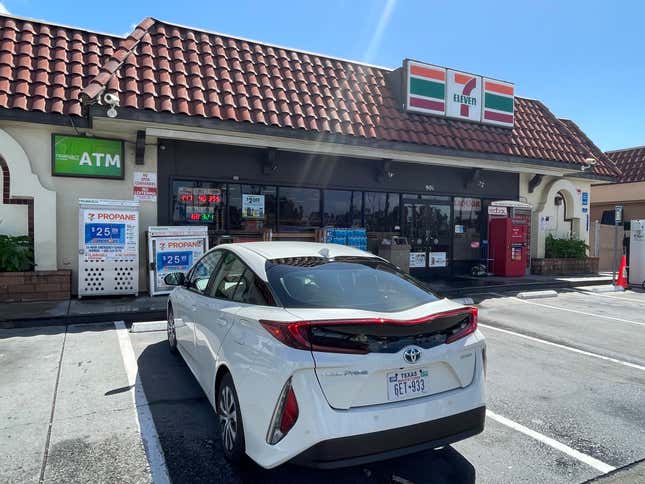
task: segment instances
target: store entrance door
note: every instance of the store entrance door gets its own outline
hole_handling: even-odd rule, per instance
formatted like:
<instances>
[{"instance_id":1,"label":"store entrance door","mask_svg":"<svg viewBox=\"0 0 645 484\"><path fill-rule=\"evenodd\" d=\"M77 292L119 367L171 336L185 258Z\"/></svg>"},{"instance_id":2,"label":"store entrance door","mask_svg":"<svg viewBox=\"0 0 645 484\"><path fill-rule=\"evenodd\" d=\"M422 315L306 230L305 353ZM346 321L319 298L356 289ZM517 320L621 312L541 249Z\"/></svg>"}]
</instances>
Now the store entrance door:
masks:
<instances>
[{"instance_id":1,"label":"store entrance door","mask_svg":"<svg viewBox=\"0 0 645 484\"><path fill-rule=\"evenodd\" d=\"M410 266L411 274L421 277L443 277L449 275L449 270L451 231L451 199L447 197L441 197L425 195L406 195L403 198L404 213L403 230L403 235L408 238L411 248Z\"/></svg>"}]
</instances>

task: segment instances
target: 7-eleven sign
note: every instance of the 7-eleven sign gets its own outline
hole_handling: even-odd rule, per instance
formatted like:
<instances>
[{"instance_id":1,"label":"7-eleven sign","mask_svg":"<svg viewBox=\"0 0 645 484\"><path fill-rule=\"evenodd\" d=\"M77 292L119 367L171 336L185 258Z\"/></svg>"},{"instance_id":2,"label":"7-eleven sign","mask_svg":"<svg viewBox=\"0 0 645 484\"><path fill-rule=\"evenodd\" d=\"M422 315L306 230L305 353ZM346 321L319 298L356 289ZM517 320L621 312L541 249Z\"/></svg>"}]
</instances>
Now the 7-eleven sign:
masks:
<instances>
[{"instance_id":1,"label":"7-eleven sign","mask_svg":"<svg viewBox=\"0 0 645 484\"><path fill-rule=\"evenodd\" d=\"M448 69L447 74L446 114L450 117L480 122L482 110L481 104L482 98L482 77Z\"/></svg>"}]
</instances>

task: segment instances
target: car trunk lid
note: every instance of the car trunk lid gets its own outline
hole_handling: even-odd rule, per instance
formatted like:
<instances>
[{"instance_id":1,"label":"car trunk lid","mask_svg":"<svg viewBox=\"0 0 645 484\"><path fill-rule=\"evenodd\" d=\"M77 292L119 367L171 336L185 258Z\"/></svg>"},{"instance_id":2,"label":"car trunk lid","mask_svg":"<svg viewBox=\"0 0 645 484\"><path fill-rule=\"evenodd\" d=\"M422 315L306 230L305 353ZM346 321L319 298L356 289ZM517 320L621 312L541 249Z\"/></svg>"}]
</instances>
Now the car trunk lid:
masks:
<instances>
[{"instance_id":1,"label":"car trunk lid","mask_svg":"<svg viewBox=\"0 0 645 484\"><path fill-rule=\"evenodd\" d=\"M387 315L361 310L325 309L288 309L300 320L309 322L307 335L315 362L315 372L325 397L333 408L342 409L385 403L432 395L466 386L473 380L476 359L473 351L445 343L473 325L467 318L475 318L471 309L445 299L407 310Z\"/></svg>"}]
</instances>

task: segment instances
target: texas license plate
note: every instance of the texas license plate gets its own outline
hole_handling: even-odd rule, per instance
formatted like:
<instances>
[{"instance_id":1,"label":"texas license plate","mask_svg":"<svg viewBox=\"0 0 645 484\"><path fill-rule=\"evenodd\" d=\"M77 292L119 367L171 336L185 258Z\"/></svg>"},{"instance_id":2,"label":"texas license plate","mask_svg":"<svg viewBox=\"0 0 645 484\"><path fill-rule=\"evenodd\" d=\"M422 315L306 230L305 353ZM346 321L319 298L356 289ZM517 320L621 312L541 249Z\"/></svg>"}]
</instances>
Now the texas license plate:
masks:
<instances>
[{"instance_id":1,"label":"texas license plate","mask_svg":"<svg viewBox=\"0 0 645 484\"><path fill-rule=\"evenodd\" d=\"M427 369L423 368L416 368L418 369L401 370L387 374L388 398L391 401L400 400L422 396L429 392L429 373Z\"/></svg>"}]
</instances>

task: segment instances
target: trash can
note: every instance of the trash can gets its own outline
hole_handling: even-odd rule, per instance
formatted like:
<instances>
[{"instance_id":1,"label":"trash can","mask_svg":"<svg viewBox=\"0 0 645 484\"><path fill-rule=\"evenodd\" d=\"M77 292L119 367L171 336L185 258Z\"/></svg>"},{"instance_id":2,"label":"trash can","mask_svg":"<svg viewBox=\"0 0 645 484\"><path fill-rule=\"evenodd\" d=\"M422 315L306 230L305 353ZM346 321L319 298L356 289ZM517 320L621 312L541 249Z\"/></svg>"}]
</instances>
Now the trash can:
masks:
<instances>
[{"instance_id":1,"label":"trash can","mask_svg":"<svg viewBox=\"0 0 645 484\"><path fill-rule=\"evenodd\" d=\"M395 236L390 238L383 238L379 247L378 255L386 259L406 273L409 273L409 260L411 248L406 237Z\"/></svg>"}]
</instances>

